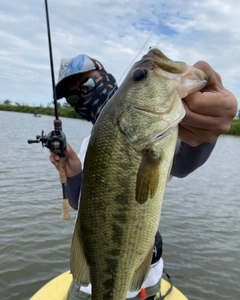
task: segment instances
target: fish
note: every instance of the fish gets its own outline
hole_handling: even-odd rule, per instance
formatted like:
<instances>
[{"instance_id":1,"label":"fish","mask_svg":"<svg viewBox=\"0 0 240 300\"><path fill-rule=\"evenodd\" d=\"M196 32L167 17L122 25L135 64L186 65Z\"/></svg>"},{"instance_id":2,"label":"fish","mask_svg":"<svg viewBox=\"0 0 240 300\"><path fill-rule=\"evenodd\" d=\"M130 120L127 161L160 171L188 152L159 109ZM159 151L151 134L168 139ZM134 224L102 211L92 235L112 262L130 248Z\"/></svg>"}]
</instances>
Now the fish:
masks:
<instances>
[{"instance_id":1,"label":"fish","mask_svg":"<svg viewBox=\"0 0 240 300\"><path fill-rule=\"evenodd\" d=\"M185 62L171 60L158 49L153 48L132 66L118 90L103 108L92 130L85 158L79 210L74 229L70 254L70 271L75 281L82 286L86 286L91 283L92 293L92 300L124 300L128 291L139 291L150 269L154 243L154 238L159 226L162 203L171 168L178 135L178 125L186 113L181 99L191 93L202 89L207 83L207 75L202 71L186 64Z\"/></svg>"}]
</instances>

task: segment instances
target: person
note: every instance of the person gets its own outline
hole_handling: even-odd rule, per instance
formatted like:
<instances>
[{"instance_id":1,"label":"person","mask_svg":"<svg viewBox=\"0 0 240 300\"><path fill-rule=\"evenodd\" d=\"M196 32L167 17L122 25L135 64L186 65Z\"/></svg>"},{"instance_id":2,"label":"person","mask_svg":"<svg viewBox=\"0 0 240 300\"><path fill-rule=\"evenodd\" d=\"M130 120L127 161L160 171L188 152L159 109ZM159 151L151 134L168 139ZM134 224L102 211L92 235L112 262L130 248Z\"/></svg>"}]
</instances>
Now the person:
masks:
<instances>
[{"instance_id":1,"label":"person","mask_svg":"<svg viewBox=\"0 0 240 300\"><path fill-rule=\"evenodd\" d=\"M209 78L207 86L200 91L191 94L182 100L187 114L179 125L179 134L171 171L171 176L182 178L194 171L205 163L211 154L216 144L218 136L229 131L232 120L235 117L237 109L237 102L233 94L223 87L220 75L213 70L209 64L203 61L199 61L194 66L202 70L207 74ZM114 94L117 90L118 86L114 77L106 71L101 63L85 54L81 54L71 59L62 59L59 74L59 80L56 86L56 90L57 100L65 97L67 101L80 116L94 124L104 105ZM73 209L78 209L84 159L89 139L88 136L82 143L78 156L68 143L65 151L66 163L67 187L67 192L70 205ZM150 271L143 285L146 293L145 298L149 300L156 299L164 299L160 297L159 285L163 270L162 249L162 240L159 231L155 238L155 244ZM77 299L91 299L89 286L78 288L73 280L68 293L68 300ZM54 153L50 153L50 160L57 168L58 164L59 156ZM134 299L139 299L139 295L132 293L128 293L127 298Z\"/></svg>"}]
</instances>

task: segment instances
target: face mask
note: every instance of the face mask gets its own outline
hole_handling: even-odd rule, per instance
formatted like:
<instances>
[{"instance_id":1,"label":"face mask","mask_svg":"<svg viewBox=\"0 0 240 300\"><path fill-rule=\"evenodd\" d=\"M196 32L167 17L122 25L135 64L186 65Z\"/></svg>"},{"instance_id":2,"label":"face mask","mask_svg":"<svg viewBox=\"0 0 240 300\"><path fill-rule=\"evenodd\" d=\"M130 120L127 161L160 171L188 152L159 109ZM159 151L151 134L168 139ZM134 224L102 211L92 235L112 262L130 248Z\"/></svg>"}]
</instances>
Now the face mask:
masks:
<instances>
[{"instance_id":1,"label":"face mask","mask_svg":"<svg viewBox=\"0 0 240 300\"><path fill-rule=\"evenodd\" d=\"M80 115L87 120L92 122L94 124L96 121L103 107L112 96L114 95L118 88L117 85L115 78L110 74L107 73L102 75L102 79L100 81L96 82L96 86L95 87L91 92L86 95L82 95L74 106L75 111Z\"/></svg>"}]
</instances>

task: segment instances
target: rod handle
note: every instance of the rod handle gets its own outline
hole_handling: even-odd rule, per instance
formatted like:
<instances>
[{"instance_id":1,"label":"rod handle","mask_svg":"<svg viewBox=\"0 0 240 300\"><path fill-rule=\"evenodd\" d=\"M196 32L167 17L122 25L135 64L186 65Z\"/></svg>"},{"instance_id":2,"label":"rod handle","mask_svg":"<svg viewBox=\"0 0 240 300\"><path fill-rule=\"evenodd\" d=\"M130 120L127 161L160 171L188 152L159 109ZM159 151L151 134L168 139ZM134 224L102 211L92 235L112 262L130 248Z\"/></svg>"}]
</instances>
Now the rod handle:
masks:
<instances>
[{"instance_id":1,"label":"rod handle","mask_svg":"<svg viewBox=\"0 0 240 300\"><path fill-rule=\"evenodd\" d=\"M66 196L65 188L66 180L66 174L65 170L66 162L65 157L60 157L59 159L58 170L59 174L59 178L63 188L63 197L64 199L62 201L62 217L65 221L66 220L70 219L69 205L69 201L68 200L65 196Z\"/></svg>"},{"instance_id":2,"label":"rod handle","mask_svg":"<svg viewBox=\"0 0 240 300\"><path fill-rule=\"evenodd\" d=\"M65 170L66 164L65 157L60 157L59 159L58 166L59 178L61 183L64 184L66 183L66 174Z\"/></svg>"},{"instance_id":3,"label":"rod handle","mask_svg":"<svg viewBox=\"0 0 240 300\"><path fill-rule=\"evenodd\" d=\"M62 216L63 220L67 220L70 219L69 204L68 199L63 199L62 202Z\"/></svg>"}]
</instances>

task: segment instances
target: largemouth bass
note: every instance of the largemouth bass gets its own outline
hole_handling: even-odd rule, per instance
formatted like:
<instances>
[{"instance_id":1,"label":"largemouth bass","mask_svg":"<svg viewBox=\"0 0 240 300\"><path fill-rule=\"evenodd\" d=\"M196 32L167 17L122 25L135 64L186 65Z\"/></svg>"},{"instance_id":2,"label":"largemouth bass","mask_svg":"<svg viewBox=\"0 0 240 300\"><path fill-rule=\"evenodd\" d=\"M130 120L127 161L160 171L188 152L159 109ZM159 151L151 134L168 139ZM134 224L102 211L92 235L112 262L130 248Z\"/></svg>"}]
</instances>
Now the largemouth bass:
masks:
<instances>
[{"instance_id":1,"label":"largemouth bass","mask_svg":"<svg viewBox=\"0 0 240 300\"><path fill-rule=\"evenodd\" d=\"M170 172L178 134L178 124L186 114L181 99L185 97L192 92L202 89L207 83L207 77L202 71L189 66L183 62L172 61L157 49L152 49L139 61L134 64L117 92L104 107L92 131L84 163L84 169L79 211L75 226L71 249L70 270L75 280L81 285L92 284L92 300L124 300L128 290L132 291L139 290L148 273L151 262L154 244L154 238L157 231L160 219L162 201Z\"/></svg>"}]
</instances>

